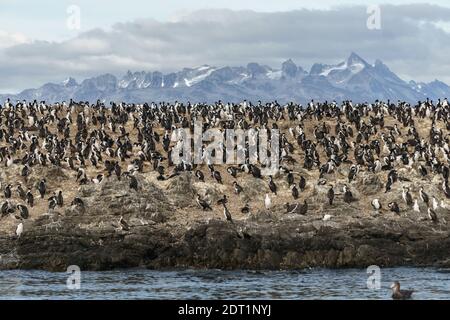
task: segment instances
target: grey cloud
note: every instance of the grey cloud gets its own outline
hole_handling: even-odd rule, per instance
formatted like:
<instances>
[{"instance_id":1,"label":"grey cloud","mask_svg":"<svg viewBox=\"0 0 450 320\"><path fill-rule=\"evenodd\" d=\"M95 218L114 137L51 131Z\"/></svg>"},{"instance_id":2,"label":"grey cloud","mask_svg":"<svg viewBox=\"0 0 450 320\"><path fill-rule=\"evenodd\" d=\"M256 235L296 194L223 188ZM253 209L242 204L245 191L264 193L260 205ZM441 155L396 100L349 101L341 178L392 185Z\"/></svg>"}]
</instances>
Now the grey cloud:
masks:
<instances>
[{"instance_id":1,"label":"grey cloud","mask_svg":"<svg viewBox=\"0 0 450 320\"><path fill-rule=\"evenodd\" d=\"M433 22L450 20L450 9L426 4L395 6L387 5L381 7L381 30L368 30L366 26L367 15L365 6L341 7L330 10L301 10L286 12L260 13L250 11L204 10L195 12L171 22L159 22L152 19L142 19L131 22L117 23L109 30L96 29L82 34L75 38L60 43L41 41L22 44L0 50L0 88L22 88L39 85L48 81L60 81L70 75L79 79L107 72L119 75L127 70L159 70L165 72L202 64L221 65L241 65L253 61L278 67L282 61L291 58L306 69L316 62L334 63L344 59L353 50L369 61L381 59L396 73L403 75L406 79L429 80L436 78L450 82L450 68L447 57L450 47L450 34L436 27Z\"/></svg>"}]
</instances>

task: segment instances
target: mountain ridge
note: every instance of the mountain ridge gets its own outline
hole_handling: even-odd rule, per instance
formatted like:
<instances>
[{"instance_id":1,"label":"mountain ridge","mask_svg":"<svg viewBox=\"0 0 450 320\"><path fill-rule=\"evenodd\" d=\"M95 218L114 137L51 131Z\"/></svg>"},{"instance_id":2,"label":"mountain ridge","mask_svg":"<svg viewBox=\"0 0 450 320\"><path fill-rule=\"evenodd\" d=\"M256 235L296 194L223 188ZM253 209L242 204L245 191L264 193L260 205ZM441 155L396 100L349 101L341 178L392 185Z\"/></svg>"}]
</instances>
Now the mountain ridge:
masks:
<instances>
[{"instance_id":1,"label":"mountain ridge","mask_svg":"<svg viewBox=\"0 0 450 320\"><path fill-rule=\"evenodd\" d=\"M98 99L108 101L125 101L139 103L154 101L171 101L212 102L220 100L232 102L237 102L245 99L251 101L266 101L277 100L283 103L294 101L304 103L311 100L352 100L358 102L364 102L372 100L402 100L414 103L427 98L435 100L450 96L450 87L437 79L429 83L403 80L394 73L380 60L376 59L373 65L369 63L353 51L346 60L334 65L314 63L309 72L296 64L292 59L288 59L281 64L281 68L277 69L251 61L245 66L232 67L228 66L217 67L204 64L194 68L184 68L180 71L164 74L158 71L129 71L120 78L108 73L85 79L79 83L75 78L69 77L60 83L47 83L36 89L26 89L17 94L0 94L1 102L9 98L13 100L42 100L53 102L73 99L94 102Z\"/></svg>"}]
</instances>

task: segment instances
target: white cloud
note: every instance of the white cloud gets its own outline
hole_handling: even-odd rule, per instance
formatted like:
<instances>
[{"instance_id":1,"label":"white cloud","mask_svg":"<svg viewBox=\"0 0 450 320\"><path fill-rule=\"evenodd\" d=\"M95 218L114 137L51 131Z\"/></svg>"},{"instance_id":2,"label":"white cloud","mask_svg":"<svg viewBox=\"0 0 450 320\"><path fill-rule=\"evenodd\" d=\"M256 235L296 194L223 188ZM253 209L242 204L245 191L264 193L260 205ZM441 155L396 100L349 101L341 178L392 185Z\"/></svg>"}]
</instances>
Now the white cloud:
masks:
<instances>
[{"instance_id":1,"label":"white cloud","mask_svg":"<svg viewBox=\"0 0 450 320\"><path fill-rule=\"evenodd\" d=\"M397 6L386 5L381 8L381 30L368 30L366 26L367 15L365 6L341 7L325 10L302 10L283 12L271 12L259 13L251 11L205 10L180 15L167 22L160 22L153 19L144 19L115 24L109 30L94 29L66 41L56 42L37 41L29 42L19 37L10 45L0 48L0 74L4 75L0 80L0 92L5 88L24 88L38 85L48 81L59 81L73 75L79 79L108 72L119 75L129 69L135 71L146 70L173 71L185 67L207 64L218 66L229 65L244 65L249 62L258 62L278 67L282 61L291 58L300 65L308 69L314 62L333 63L341 60L353 50L371 62L378 58L385 62L395 72L416 80L432 80L436 78L450 82L450 67L447 56L450 49L450 34L443 30L441 25L450 23L450 8L417 4ZM5 36L0 33L0 39Z\"/></svg>"},{"instance_id":2,"label":"white cloud","mask_svg":"<svg viewBox=\"0 0 450 320\"><path fill-rule=\"evenodd\" d=\"M20 33L16 32L11 33L4 30L0 30L0 50L9 47L19 44L27 43L29 41L26 36Z\"/></svg>"}]
</instances>

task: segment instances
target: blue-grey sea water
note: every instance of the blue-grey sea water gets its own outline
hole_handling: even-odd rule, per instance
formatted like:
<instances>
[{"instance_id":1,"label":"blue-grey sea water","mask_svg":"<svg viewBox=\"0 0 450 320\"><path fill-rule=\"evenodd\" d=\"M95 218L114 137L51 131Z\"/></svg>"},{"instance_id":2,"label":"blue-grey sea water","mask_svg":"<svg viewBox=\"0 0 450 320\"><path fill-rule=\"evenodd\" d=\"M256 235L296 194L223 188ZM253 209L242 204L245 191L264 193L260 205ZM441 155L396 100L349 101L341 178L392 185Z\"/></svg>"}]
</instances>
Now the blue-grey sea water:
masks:
<instances>
[{"instance_id":1,"label":"blue-grey sea water","mask_svg":"<svg viewBox=\"0 0 450 320\"><path fill-rule=\"evenodd\" d=\"M376 281L367 281L369 276L365 269L342 269L338 270L314 269L299 271L231 271L209 270L158 271L138 269L95 272L81 271L79 289L69 289L67 285L69 274L40 271L0 271L0 299L390 299L391 292L389 286L395 280L401 281L402 288L416 290L413 296L417 299L450 299L450 270L430 268L386 268L380 270L379 290Z\"/></svg>"}]
</instances>

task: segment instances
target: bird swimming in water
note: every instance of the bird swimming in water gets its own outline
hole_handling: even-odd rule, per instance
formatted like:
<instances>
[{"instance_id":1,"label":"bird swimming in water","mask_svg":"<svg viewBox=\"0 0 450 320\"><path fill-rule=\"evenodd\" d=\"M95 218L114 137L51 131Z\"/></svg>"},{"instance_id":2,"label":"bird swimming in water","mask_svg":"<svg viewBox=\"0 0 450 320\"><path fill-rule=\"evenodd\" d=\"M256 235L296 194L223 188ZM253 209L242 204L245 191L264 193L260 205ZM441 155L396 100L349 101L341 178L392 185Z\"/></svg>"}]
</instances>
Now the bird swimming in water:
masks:
<instances>
[{"instance_id":1,"label":"bird swimming in water","mask_svg":"<svg viewBox=\"0 0 450 320\"><path fill-rule=\"evenodd\" d=\"M415 290L401 290L400 287L400 283L397 281L396 281L391 285L392 293L392 299L399 300L401 300L410 299L414 291Z\"/></svg>"}]
</instances>

